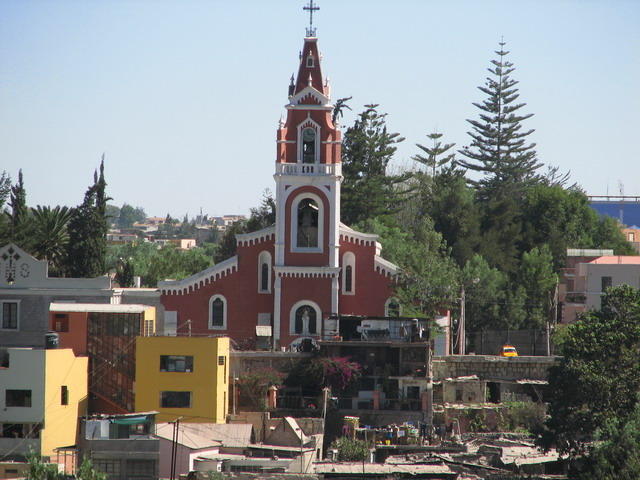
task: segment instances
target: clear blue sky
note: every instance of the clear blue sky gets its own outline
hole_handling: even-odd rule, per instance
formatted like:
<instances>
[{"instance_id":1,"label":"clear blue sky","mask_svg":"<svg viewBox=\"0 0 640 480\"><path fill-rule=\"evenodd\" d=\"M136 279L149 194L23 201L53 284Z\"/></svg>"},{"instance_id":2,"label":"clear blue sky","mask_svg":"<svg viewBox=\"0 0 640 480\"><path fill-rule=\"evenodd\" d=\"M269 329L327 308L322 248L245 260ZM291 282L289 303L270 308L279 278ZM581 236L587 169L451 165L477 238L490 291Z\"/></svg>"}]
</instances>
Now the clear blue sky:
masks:
<instances>
[{"instance_id":1,"label":"clear blue sky","mask_svg":"<svg viewBox=\"0 0 640 480\"><path fill-rule=\"evenodd\" d=\"M79 205L104 152L108 193L118 207L125 203L144 207L148 215L195 216L200 210L211 215L242 213L259 204L264 188L274 189L275 131L286 102L289 77L295 70L309 16L302 11L305 0L270 1L160 0L0 0L0 168L16 179L19 168L24 172L28 205ZM411 168L417 148L435 128L460 149L469 143L467 119L476 119L480 111L471 104L485 99L477 87L483 85L500 38L504 36L526 113L535 114L524 125L537 131L531 136L541 161L567 171L590 194L616 194L622 181L626 195L640 195L640 2L636 0L434 1L319 0L320 11L314 16L325 75L330 76L333 99L354 96L343 122L345 129L367 103L377 103L388 116L388 127L407 138L397 151L396 168Z\"/></svg>"}]
</instances>

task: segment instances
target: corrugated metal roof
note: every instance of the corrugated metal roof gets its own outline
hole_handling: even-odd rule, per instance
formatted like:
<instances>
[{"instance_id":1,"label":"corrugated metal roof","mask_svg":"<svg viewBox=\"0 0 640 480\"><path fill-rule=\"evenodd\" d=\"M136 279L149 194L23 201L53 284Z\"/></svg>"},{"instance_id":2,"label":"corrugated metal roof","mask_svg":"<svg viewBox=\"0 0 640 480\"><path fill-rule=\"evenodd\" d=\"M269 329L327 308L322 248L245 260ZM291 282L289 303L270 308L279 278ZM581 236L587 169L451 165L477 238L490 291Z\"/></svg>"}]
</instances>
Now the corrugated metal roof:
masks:
<instances>
[{"instance_id":1,"label":"corrugated metal roof","mask_svg":"<svg viewBox=\"0 0 640 480\"><path fill-rule=\"evenodd\" d=\"M73 303L51 303L49 308L51 312L72 313L141 313L152 308L151 306L134 304L107 304Z\"/></svg>"}]
</instances>

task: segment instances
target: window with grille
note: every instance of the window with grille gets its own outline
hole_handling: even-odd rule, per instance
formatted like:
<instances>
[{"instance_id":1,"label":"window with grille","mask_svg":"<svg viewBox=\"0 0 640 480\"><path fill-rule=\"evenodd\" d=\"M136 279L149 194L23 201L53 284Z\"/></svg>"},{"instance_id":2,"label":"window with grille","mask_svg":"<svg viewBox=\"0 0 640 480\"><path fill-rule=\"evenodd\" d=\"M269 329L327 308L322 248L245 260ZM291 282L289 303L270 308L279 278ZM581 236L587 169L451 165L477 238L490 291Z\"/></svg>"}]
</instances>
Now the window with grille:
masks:
<instances>
[{"instance_id":1,"label":"window with grille","mask_svg":"<svg viewBox=\"0 0 640 480\"><path fill-rule=\"evenodd\" d=\"M1 329L18 329L18 301L5 301L1 303Z\"/></svg>"}]
</instances>

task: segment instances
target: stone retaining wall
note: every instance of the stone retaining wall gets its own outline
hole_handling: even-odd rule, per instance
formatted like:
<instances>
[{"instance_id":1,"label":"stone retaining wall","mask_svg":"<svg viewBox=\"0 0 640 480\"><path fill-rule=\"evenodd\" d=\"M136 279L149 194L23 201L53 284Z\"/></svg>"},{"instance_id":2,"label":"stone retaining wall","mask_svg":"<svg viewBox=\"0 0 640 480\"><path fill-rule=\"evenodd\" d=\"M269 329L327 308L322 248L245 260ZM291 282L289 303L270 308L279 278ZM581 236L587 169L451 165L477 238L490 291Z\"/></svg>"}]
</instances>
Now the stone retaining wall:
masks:
<instances>
[{"instance_id":1,"label":"stone retaining wall","mask_svg":"<svg viewBox=\"0 0 640 480\"><path fill-rule=\"evenodd\" d=\"M558 363L561 357L555 356L544 357L533 356L506 357L483 355L466 355L459 356L433 357L433 371L434 381L440 381L447 378L454 378L475 375L480 379L494 381L514 381L522 379L547 381L549 367Z\"/></svg>"}]
</instances>

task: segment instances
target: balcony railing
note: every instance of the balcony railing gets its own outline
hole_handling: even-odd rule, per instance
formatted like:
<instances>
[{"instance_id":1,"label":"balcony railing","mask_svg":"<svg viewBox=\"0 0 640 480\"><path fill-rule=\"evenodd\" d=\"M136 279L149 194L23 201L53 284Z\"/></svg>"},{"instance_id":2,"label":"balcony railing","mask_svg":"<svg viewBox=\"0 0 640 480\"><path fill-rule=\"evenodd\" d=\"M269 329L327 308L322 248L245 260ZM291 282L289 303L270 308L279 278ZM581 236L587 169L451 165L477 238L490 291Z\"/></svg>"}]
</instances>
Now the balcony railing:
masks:
<instances>
[{"instance_id":1,"label":"balcony railing","mask_svg":"<svg viewBox=\"0 0 640 480\"><path fill-rule=\"evenodd\" d=\"M340 176L342 164L319 164L289 163L276 163L276 174L283 175L333 175Z\"/></svg>"}]
</instances>

